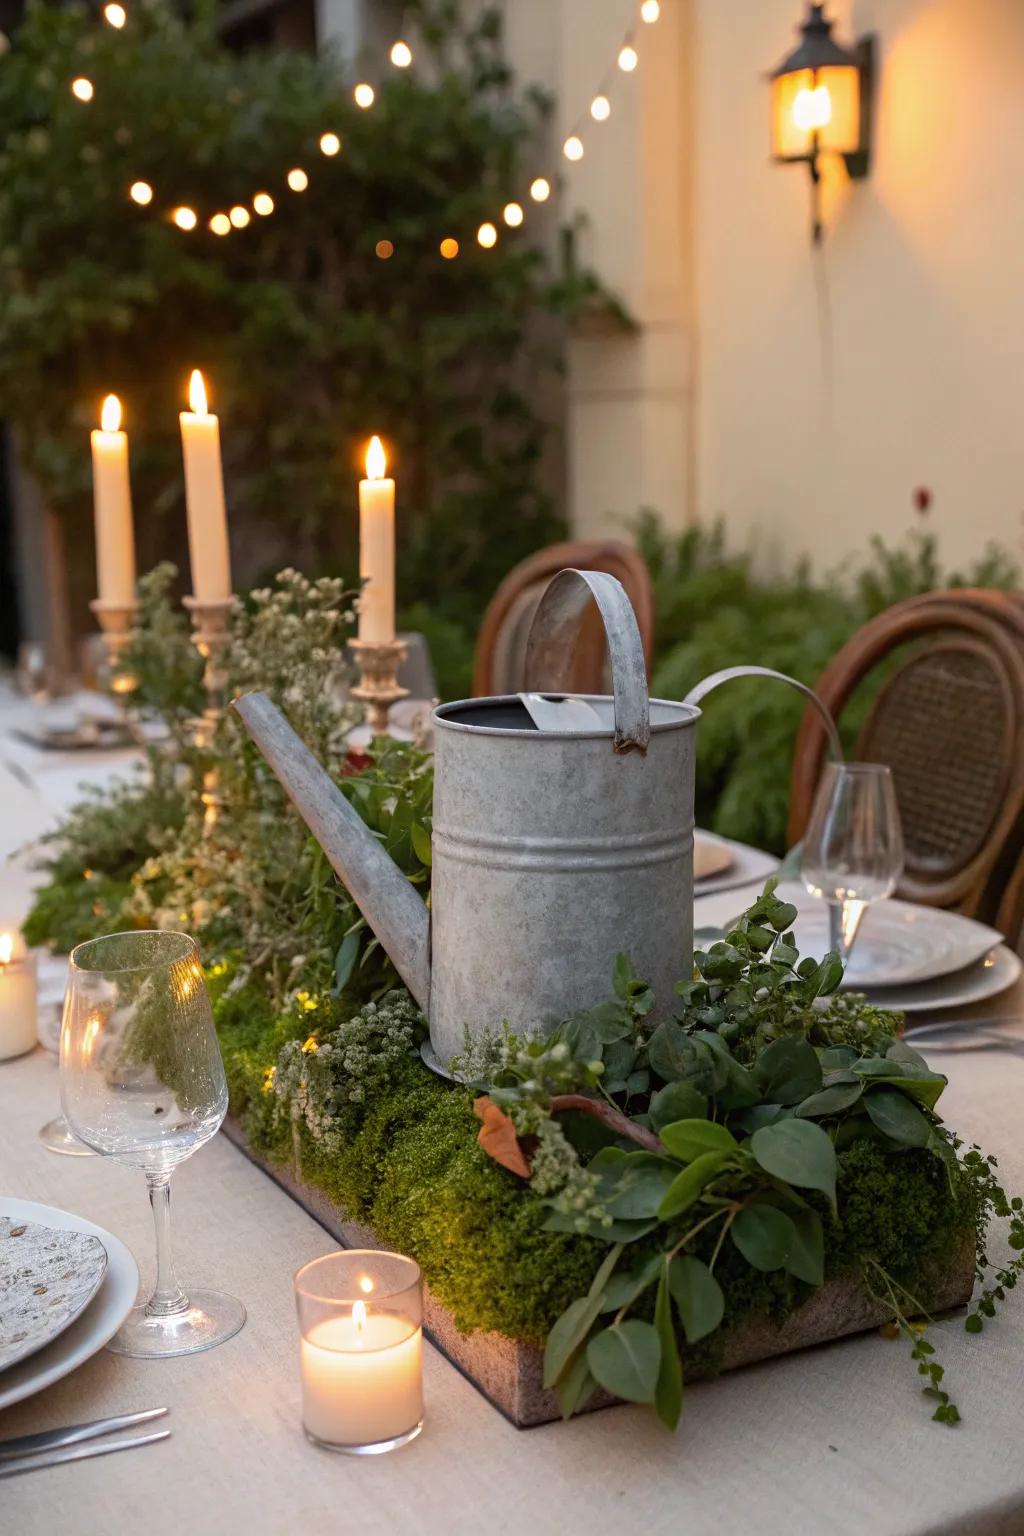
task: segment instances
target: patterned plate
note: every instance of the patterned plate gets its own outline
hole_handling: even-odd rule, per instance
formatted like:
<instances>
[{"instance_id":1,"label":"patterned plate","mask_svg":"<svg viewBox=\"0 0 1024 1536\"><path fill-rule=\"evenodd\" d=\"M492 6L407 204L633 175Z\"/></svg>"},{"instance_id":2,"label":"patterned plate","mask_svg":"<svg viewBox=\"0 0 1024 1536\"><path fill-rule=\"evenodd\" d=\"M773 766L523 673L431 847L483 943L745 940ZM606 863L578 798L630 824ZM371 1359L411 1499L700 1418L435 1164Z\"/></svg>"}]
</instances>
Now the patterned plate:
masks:
<instances>
[{"instance_id":1,"label":"patterned plate","mask_svg":"<svg viewBox=\"0 0 1024 1536\"><path fill-rule=\"evenodd\" d=\"M0 1218L0 1371L46 1345L69 1326L90 1302L103 1280L107 1265L107 1252L96 1236L69 1230L58 1230L8 1217Z\"/></svg>"}]
</instances>

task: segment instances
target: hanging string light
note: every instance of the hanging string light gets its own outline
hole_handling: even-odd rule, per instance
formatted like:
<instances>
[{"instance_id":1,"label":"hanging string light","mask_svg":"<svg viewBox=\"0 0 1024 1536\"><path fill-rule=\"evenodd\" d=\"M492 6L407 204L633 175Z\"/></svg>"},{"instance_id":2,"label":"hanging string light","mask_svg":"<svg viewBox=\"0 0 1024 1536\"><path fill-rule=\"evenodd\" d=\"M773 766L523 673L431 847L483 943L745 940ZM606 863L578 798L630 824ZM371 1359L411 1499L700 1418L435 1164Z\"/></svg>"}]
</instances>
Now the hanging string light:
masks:
<instances>
[{"instance_id":1,"label":"hanging string light","mask_svg":"<svg viewBox=\"0 0 1024 1536\"><path fill-rule=\"evenodd\" d=\"M375 90L368 82L360 82L354 87L353 94L356 105L365 110L373 106L375 99Z\"/></svg>"},{"instance_id":2,"label":"hanging string light","mask_svg":"<svg viewBox=\"0 0 1024 1536\"><path fill-rule=\"evenodd\" d=\"M94 88L92 82L86 77L77 77L71 83L70 89L73 95L81 102L88 103L94 98Z\"/></svg>"},{"instance_id":3,"label":"hanging string light","mask_svg":"<svg viewBox=\"0 0 1024 1536\"><path fill-rule=\"evenodd\" d=\"M292 169L288 172L286 180L289 187L294 192L301 193L307 189L309 182L308 174L302 169L297 167Z\"/></svg>"},{"instance_id":4,"label":"hanging string light","mask_svg":"<svg viewBox=\"0 0 1024 1536\"><path fill-rule=\"evenodd\" d=\"M577 134L572 134L564 140L563 151L565 158L572 162L579 162L584 156L584 146L581 138Z\"/></svg>"},{"instance_id":5,"label":"hanging string light","mask_svg":"<svg viewBox=\"0 0 1024 1536\"><path fill-rule=\"evenodd\" d=\"M485 221L480 226L477 232L478 243L485 249L491 249L496 245L498 238L498 232L495 224L489 221Z\"/></svg>"},{"instance_id":6,"label":"hanging string light","mask_svg":"<svg viewBox=\"0 0 1024 1536\"><path fill-rule=\"evenodd\" d=\"M268 216L274 212L275 205L272 197L267 192L257 192L253 198L253 208L257 215L264 217Z\"/></svg>"},{"instance_id":7,"label":"hanging string light","mask_svg":"<svg viewBox=\"0 0 1024 1536\"><path fill-rule=\"evenodd\" d=\"M390 60L395 67L406 69L412 64L413 58L412 51L406 42L398 39L393 45L390 51Z\"/></svg>"},{"instance_id":8,"label":"hanging string light","mask_svg":"<svg viewBox=\"0 0 1024 1536\"><path fill-rule=\"evenodd\" d=\"M130 185L129 192L130 198L140 206L147 206L153 201L153 189L150 184L142 180L137 180Z\"/></svg>"},{"instance_id":9,"label":"hanging string light","mask_svg":"<svg viewBox=\"0 0 1024 1536\"><path fill-rule=\"evenodd\" d=\"M610 115L611 109L608 97L603 94L598 94L592 101L590 107L590 115L597 122L606 122Z\"/></svg>"},{"instance_id":10,"label":"hanging string light","mask_svg":"<svg viewBox=\"0 0 1024 1536\"><path fill-rule=\"evenodd\" d=\"M442 257L447 260L451 260L457 257L459 253L459 242L455 239L451 237L447 237L440 242L439 250Z\"/></svg>"},{"instance_id":11,"label":"hanging string light","mask_svg":"<svg viewBox=\"0 0 1024 1536\"><path fill-rule=\"evenodd\" d=\"M111 0L103 9L103 15L106 22L117 30L123 29L127 19L127 14L123 6L115 0Z\"/></svg>"},{"instance_id":12,"label":"hanging string light","mask_svg":"<svg viewBox=\"0 0 1024 1536\"><path fill-rule=\"evenodd\" d=\"M503 219L506 225L511 228L517 228L523 224L525 215L521 204L515 201L509 201L503 209Z\"/></svg>"},{"instance_id":13,"label":"hanging string light","mask_svg":"<svg viewBox=\"0 0 1024 1536\"><path fill-rule=\"evenodd\" d=\"M325 156L330 157L336 156L341 151L341 141L338 135L333 132L326 132L320 136L319 144L320 150Z\"/></svg>"},{"instance_id":14,"label":"hanging string light","mask_svg":"<svg viewBox=\"0 0 1024 1536\"><path fill-rule=\"evenodd\" d=\"M250 215L248 209L242 205L235 205L230 209L229 216L230 222L233 227L237 229L241 229L247 227L250 222Z\"/></svg>"},{"instance_id":15,"label":"hanging string light","mask_svg":"<svg viewBox=\"0 0 1024 1536\"><path fill-rule=\"evenodd\" d=\"M640 9L640 15L643 22L649 24L655 23L659 18L661 13L660 0L643 0Z\"/></svg>"},{"instance_id":16,"label":"hanging string light","mask_svg":"<svg viewBox=\"0 0 1024 1536\"><path fill-rule=\"evenodd\" d=\"M211 217L208 223L208 227L216 236L227 236L231 231L231 222L229 216L222 212L218 212Z\"/></svg>"},{"instance_id":17,"label":"hanging string light","mask_svg":"<svg viewBox=\"0 0 1024 1536\"><path fill-rule=\"evenodd\" d=\"M551 185L547 178L540 176L534 179L530 187L530 195L533 200L540 203L546 202L550 198L551 192Z\"/></svg>"},{"instance_id":18,"label":"hanging string light","mask_svg":"<svg viewBox=\"0 0 1024 1536\"><path fill-rule=\"evenodd\" d=\"M197 214L192 208L186 205L181 205L174 209L171 216L174 224L183 231L189 232L195 229L198 222Z\"/></svg>"},{"instance_id":19,"label":"hanging string light","mask_svg":"<svg viewBox=\"0 0 1024 1536\"><path fill-rule=\"evenodd\" d=\"M621 49L618 55L617 61L619 69L626 73L632 73L637 67L640 58L635 48L630 44L626 44Z\"/></svg>"}]
</instances>

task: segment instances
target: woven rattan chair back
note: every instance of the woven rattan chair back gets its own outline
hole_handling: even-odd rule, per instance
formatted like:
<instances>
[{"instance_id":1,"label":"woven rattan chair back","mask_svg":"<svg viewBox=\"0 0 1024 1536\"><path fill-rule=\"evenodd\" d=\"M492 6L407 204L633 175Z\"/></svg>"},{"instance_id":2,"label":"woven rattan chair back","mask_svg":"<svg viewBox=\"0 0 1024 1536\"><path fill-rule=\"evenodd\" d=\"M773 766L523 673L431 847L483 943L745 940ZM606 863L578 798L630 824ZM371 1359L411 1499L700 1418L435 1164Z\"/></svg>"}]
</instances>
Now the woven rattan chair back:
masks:
<instances>
[{"instance_id":1,"label":"woven rattan chair back","mask_svg":"<svg viewBox=\"0 0 1024 1536\"><path fill-rule=\"evenodd\" d=\"M994 917L1018 852L1024 820L1024 606L1015 595L972 591L936 593L902 602L870 622L841 649L815 687L837 719L859 685L879 668L887 672L858 738L854 754L861 760L887 763L892 768L906 845L906 863L898 894L912 900ZM791 792L789 835L793 843L804 833L825 754L824 737L816 718L806 713L798 737Z\"/></svg>"},{"instance_id":2,"label":"woven rattan chair back","mask_svg":"<svg viewBox=\"0 0 1024 1536\"><path fill-rule=\"evenodd\" d=\"M526 641L541 596L552 576L567 566L610 573L621 582L635 610L649 672L653 639L653 596L649 572L641 556L626 543L610 540L562 542L536 552L514 568L500 585L484 615L476 645L473 688L476 697L519 692L524 688ZM570 689L584 693L607 692L604 631L595 608L585 618L576 648Z\"/></svg>"}]
</instances>

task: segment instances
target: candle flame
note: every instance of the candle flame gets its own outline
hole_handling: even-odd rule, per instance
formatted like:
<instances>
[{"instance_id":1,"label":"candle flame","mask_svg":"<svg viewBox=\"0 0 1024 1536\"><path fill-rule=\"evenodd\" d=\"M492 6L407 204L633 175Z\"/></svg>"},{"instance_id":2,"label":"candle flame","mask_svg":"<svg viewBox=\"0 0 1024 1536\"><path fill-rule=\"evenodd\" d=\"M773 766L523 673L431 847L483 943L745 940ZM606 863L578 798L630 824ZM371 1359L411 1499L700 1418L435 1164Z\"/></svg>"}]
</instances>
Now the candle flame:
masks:
<instances>
[{"instance_id":1,"label":"candle flame","mask_svg":"<svg viewBox=\"0 0 1024 1536\"><path fill-rule=\"evenodd\" d=\"M0 936L0 966L5 966L12 960L14 940L10 933L5 933Z\"/></svg>"},{"instance_id":2,"label":"candle flame","mask_svg":"<svg viewBox=\"0 0 1024 1536\"><path fill-rule=\"evenodd\" d=\"M360 1334L365 1331L367 1323L367 1310L365 1302L358 1300L354 1302L352 1310L352 1317L356 1333Z\"/></svg>"},{"instance_id":3,"label":"candle flame","mask_svg":"<svg viewBox=\"0 0 1024 1536\"><path fill-rule=\"evenodd\" d=\"M369 480L380 480L385 478L387 467L385 451L379 436L374 435L368 445L365 458L366 475Z\"/></svg>"},{"instance_id":4,"label":"candle flame","mask_svg":"<svg viewBox=\"0 0 1024 1536\"><path fill-rule=\"evenodd\" d=\"M359 1285L364 1294L370 1294L374 1288L374 1284L371 1278L367 1276L362 1276L359 1282Z\"/></svg>"},{"instance_id":5,"label":"candle flame","mask_svg":"<svg viewBox=\"0 0 1024 1536\"><path fill-rule=\"evenodd\" d=\"M101 410L101 427L104 432L113 433L120 429L122 418L122 409L120 401L116 394L108 394L104 399Z\"/></svg>"},{"instance_id":6,"label":"candle flame","mask_svg":"<svg viewBox=\"0 0 1024 1536\"><path fill-rule=\"evenodd\" d=\"M189 401L190 409L195 415L205 416L208 412L207 394L203 377L199 369L194 369L191 374L189 385Z\"/></svg>"}]
</instances>

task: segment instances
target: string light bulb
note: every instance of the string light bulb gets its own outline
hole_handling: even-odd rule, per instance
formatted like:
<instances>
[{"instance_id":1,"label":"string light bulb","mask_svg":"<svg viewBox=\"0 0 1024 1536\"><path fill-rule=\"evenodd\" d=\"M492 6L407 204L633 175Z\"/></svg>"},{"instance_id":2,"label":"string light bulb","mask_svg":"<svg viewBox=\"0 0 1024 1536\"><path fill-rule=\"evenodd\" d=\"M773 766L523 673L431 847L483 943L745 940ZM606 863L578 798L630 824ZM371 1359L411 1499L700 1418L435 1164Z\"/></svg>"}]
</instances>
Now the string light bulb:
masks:
<instances>
[{"instance_id":1,"label":"string light bulb","mask_svg":"<svg viewBox=\"0 0 1024 1536\"><path fill-rule=\"evenodd\" d=\"M521 205L515 201L511 201L503 208L503 219L506 225L512 228L520 227L524 221L524 211Z\"/></svg>"},{"instance_id":2,"label":"string light bulb","mask_svg":"<svg viewBox=\"0 0 1024 1536\"><path fill-rule=\"evenodd\" d=\"M104 6L103 13L104 18L109 25L119 30L125 26L127 15L125 8L115 0L111 0Z\"/></svg>"},{"instance_id":3,"label":"string light bulb","mask_svg":"<svg viewBox=\"0 0 1024 1536\"><path fill-rule=\"evenodd\" d=\"M361 82L355 86L353 94L356 105L365 110L373 106L375 99L375 91L369 83Z\"/></svg>"},{"instance_id":4,"label":"string light bulb","mask_svg":"<svg viewBox=\"0 0 1024 1536\"><path fill-rule=\"evenodd\" d=\"M290 189L295 192L302 192L307 189L309 182L307 174L302 168L292 168L287 175L287 183Z\"/></svg>"},{"instance_id":5,"label":"string light bulb","mask_svg":"<svg viewBox=\"0 0 1024 1536\"><path fill-rule=\"evenodd\" d=\"M393 65L399 68L406 68L411 65L413 57L412 52L408 44L402 40L398 40L393 45L390 52L390 58Z\"/></svg>"},{"instance_id":6,"label":"string light bulb","mask_svg":"<svg viewBox=\"0 0 1024 1536\"><path fill-rule=\"evenodd\" d=\"M94 89L92 82L86 77L77 77L71 83L71 92L80 102L87 103L93 99Z\"/></svg>"},{"instance_id":7,"label":"string light bulb","mask_svg":"<svg viewBox=\"0 0 1024 1536\"><path fill-rule=\"evenodd\" d=\"M537 202L542 203L549 199L551 192L551 186L547 178L541 176L534 179L530 187L530 195L533 200Z\"/></svg>"},{"instance_id":8,"label":"string light bulb","mask_svg":"<svg viewBox=\"0 0 1024 1536\"><path fill-rule=\"evenodd\" d=\"M607 96L602 93L594 97L590 107L590 115L595 121L604 122L609 118L611 110L610 102Z\"/></svg>"},{"instance_id":9,"label":"string light bulb","mask_svg":"<svg viewBox=\"0 0 1024 1536\"><path fill-rule=\"evenodd\" d=\"M338 135L333 132L326 132L320 136L319 144L320 150L325 156L330 157L336 156L341 151L341 141Z\"/></svg>"},{"instance_id":10,"label":"string light bulb","mask_svg":"<svg viewBox=\"0 0 1024 1536\"><path fill-rule=\"evenodd\" d=\"M658 21L661 13L660 0L642 0L640 14L642 21L648 24L652 24Z\"/></svg>"},{"instance_id":11,"label":"string light bulb","mask_svg":"<svg viewBox=\"0 0 1024 1536\"><path fill-rule=\"evenodd\" d=\"M389 239L382 239L377 242L375 248L375 253L377 257L383 260L389 259L394 253L394 245Z\"/></svg>"},{"instance_id":12,"label":"string light bulb","mask_svg":"<svg viewBox=\"0 0 1024 1536\"><path fill-rule=\"evenodd\" d=\"M154 194L150 184L142 180L137 180L130 185L129 195L134 202L141 206L146 206L152 202Z\"/></svg>"},{"instance_id":13,"label":"string light bulb","mask_svg":"<svg viewBox=\"0 0 1024 1536\"><path fill-rule=\"evenodd\" d=\"M491 249L496 245L498 237L497 227L491 221L486 221L480 225L477 234L478 243L485 249Z\"/></svg>"},{"instance_id":14,"label":"string light bulb","mask_svg":"<svg viewBox=\"0 0 1024 1536\"><path fill-rule=\"evenodd\" d=\"M563 152L566 158L574 163L580 161L584 155L584 145L579 135L571 135L564 141Z\"/></svg>"},{"instance_id":15,"label":"string light bulb","mask_svg":"<svg viewBox=\"0 0 1024 1536\"><path fill-rule=\"evenodd\" d=\"M459 242L455 239L451 237L446 237L440 243L439 249L442 257L446 260L451 260L457 257L459 253Z\"/></svg>"},{"instance_id":16,"label":"string light bulb","mask_svg":"<svg viewBox=\"0 0 1024 1536\"><path fill-rule=\"evenodd\" d=\"M208 226L211 232L218 236L225 236L230 233L231 227L231 221L227 214L222 212L218 212L211 217L209 221Z\"/></svg>"},{"instance_id":17,"label":"string light bulb","mask_svg":"<svg viewBox=\"0 0 1024 1536\"><path fill-rule=\"evenodd\" d=\"M194 230L198 221L195 211L186 204L173 209L172 218L175 225L180 229L187 232Z\"/></svg>"},{"instance_id":18,"label":"string light bulb","mask_svg":"<svg viewBox=\"0 0 1024 1536\"><path fill-rule=\"evenodd\" d=\"M231 208L229 215L230 222L235 228L240 229L245 228L250 222L250 215L247 208L242 205L236 205Z\"/></svg>"},{"instance_id":19,"label":"string light bulb","mask_svg":"<svg viewBox=\"0 0 1024 1536\"><path fill-rule=\"evenodd\" d=\"M253 198L253 208L257 215L264 217L268 216L274 212L275 203L272 197L267 192L257 192Z\"/></svg>"},{"instance_id":20,"label":"string light bulb","mask_svg":"<svg viewBox=\"0 0 1024 1536\"><path fill-rule=\"evenodd\" d=\"M620 50L617 61L619 67L623 72L630 73L636 70L640 58L635 48L626 43Z\"/></svg>"}]
</instances>

